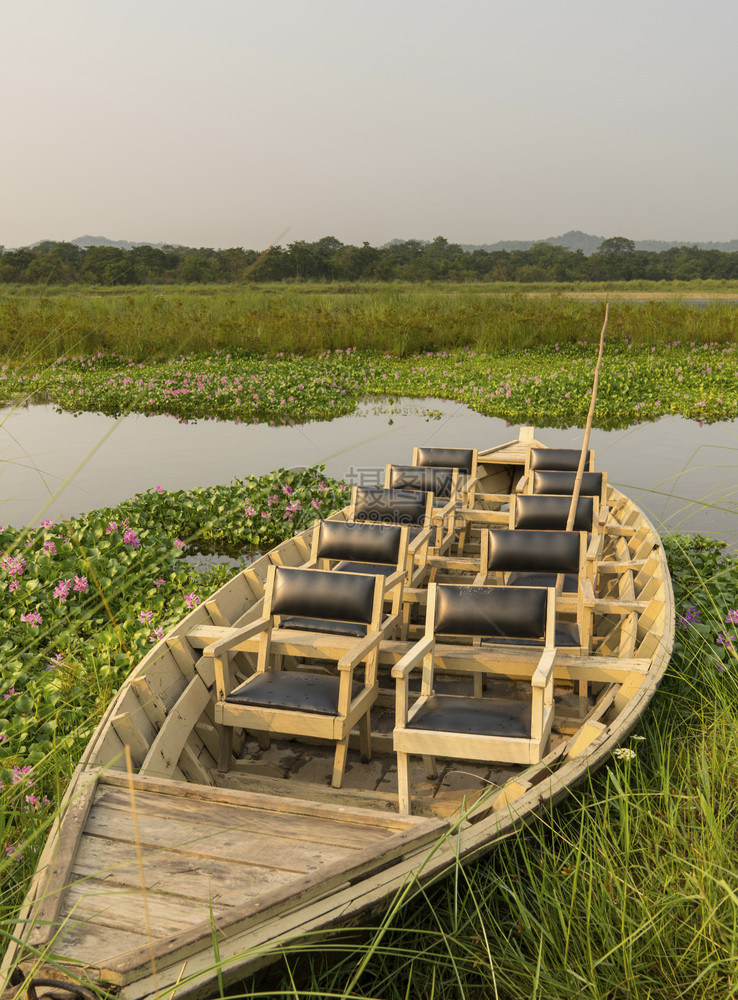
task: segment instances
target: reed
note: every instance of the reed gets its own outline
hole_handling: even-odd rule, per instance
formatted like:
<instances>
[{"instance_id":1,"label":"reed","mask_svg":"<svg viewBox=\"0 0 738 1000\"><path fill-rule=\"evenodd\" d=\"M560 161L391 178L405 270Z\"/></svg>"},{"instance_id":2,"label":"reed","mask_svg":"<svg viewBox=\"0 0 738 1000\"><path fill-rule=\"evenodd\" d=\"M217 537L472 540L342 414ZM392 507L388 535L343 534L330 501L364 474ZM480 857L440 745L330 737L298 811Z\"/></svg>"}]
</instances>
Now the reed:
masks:
<instances>
[{"instance_id":1,"label":"reed","mask_svg":"<svg viewBox=\"0 0 738 1000\"><path fill-rule=\"evenodd\" d=\"M138 360L224 350L243 350L271 356L284 352L309 355L357 346L402 357L469 346L486 353L588 341L601 323L602 305L598 300L572 298L560 292L531 295L522 291L494 290L486 285L391 285L371 286L289 285L143 289L133 291L105 290L14 294L0 289L0 358L15 359L26 353L40 361L81 354L116 353ZM630 341L635 347L673 341L728 344L736 339L738 311L733 303L712 299L696 307L677 297L654 301L616 301L608 334L612 341Z\"/></svg>"}]
</instances>

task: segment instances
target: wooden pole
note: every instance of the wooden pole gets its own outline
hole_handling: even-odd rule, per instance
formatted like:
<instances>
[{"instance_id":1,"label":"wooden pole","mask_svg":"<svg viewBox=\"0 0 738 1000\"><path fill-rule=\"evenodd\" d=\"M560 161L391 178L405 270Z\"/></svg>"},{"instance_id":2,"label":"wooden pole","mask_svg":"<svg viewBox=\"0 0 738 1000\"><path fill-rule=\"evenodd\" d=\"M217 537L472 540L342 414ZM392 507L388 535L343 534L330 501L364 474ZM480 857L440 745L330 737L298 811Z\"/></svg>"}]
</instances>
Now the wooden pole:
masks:
<instances>
[{"instance_id":1,"label":"wooden pole","mask_svg":"<svg viewBox=\"0 0 738 1000\"><path fill-rule=\"evenodd\" d=\"M595 371L590 404L585 427L584 440L574 484L572 499L567 521L566 530L571 532L574 524L583 475L589 449L589 443L597 394L599 377L604 347L606 329L608 324L609 312L609 300L606 304L605 315L600 337L599 350Z\"/></svg>"},{"instance_id":2,"label":"wooden pole","mask_svg":"<svg viewBox=\"0 0 738 1000\"><path fill-rule=\"evenodd\" d=\"M578 464L566 526L567 531L573 530L581 487L585 464L587 460L591 430L597 394L599 377L605 341L605 334L608 323L609 313L609 300L606 304L605 315L600 337L599 350L595 370L590 404L586 422L583 445ZM563 574L558 574L556 585L556 595L560 596L563 592L564 578Z\"/></svg>"}]
</instances>

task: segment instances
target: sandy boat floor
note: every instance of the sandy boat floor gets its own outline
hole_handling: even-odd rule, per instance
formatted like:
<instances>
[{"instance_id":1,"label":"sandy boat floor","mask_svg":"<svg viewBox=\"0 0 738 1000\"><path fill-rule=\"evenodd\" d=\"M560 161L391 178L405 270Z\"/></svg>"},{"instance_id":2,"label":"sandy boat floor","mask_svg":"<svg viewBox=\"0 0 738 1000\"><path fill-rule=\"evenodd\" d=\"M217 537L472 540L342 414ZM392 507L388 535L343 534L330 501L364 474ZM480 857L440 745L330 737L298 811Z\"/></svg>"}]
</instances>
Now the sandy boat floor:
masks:
<instances>
[{"instance_id":1,"label":"sandy boat floor","mask_svg":"<svg viewBox=\"0 0 738 1000\"><path fill-rule=\"evenodd\" d=\"M352 734L342 789L331 788L334 753L334 744L287 737L273 738L268 749L261 749L255 736L247 733L238 759L227 773L212 772L217 786L247 789L278 795L288 795L320 801L340 801L376 809L397 810L397 779L396 756L392 749L392 730L394 722L394 701L388 693L372 711L373 752L371 761L362 763L358 748L358 733ZM496 791L510 779L520 774L525 768L512 764L497 764L437 760L438 776L435 780L427 778L422 758L413 756L409 761L414 814L447 818L484 794ZM582 721L567 726L566 720L574 721L579 702L570 689L557 689L554 731L551 738L551 750L555 749ZM524 704L530 704L530 688L526 684L498 683L488 685L485 694L493 703L496 696L514 698ZM440 693L462 693L461 681L451 680L435 688Z\"/></svg>"}]
</instances>

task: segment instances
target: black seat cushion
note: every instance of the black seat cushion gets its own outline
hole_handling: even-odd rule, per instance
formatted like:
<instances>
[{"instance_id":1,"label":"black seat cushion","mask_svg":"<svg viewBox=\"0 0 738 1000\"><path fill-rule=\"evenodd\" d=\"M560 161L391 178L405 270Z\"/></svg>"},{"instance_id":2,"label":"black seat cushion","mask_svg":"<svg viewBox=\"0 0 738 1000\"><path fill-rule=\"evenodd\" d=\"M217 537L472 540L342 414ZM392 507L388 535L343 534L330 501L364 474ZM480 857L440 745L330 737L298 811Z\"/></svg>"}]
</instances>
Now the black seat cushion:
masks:
<instances>
[{"instance_id":1,"label":"black seat cushion","mask_svg":"<svg viewBox=\"0 0 738 1000\"><path fill-rule=\"evenodd\" d=\"M439 584L437 588L434 634L485 636L495 638L513 637L542 640L545 636L548 596L545 589L516 589L505 587L472 586Z\"/></svg>"},{"instance_id":2,"label":"black seat cushion","mask_svg":"<svg viewBox=\"0 0 738 1000\"><path fill-rule=\"evenodd\" d=\"M532 494L572 495L576 478L576 472L549 470L538 470L533 472ZM582 477L580 496L592 496L599 497L602 492L602 472L585 472Z\"/></svg>"},{"instance_id":3,"label":"black seat cushion","mask_svg":"<svg viewBox=\"0 0 738 1000\"><path fill-rule=\"evenodd\" d=\"M555 647L571 647L580 645L579 628L575 623L556 621L554 643ZM520 638L498 637L496 638L485 638L481 640L482 645L516 645L543 648L544 640L540 640Z\"/></svg>"},{"instance_id":4,"label":"black seat cushion","mask_svg":"<svg viewBox=\"0 0 738 1000\"><path fill-rule=\"evenodd\" d=\"M527 495L523 494L516 497L515 512L515 528L525 530L565 530L571 505L571 498L563 495ZM592 496L579 497L573 527L574 531L593 531L594 502Z\"/></svg>"},{"instance_id":5,"label":"black seat cushion","mask_svg":"<svg viewBox=\"0 0 738 1000\"><path fill-rule=\"evenodd\" d=\"M545 448L531 448L530 469L535 470L578 471L581 449ZM588 451L584 466L585 470L590 469L591 451Z\"/></svg>"},{"instance_id":6,"label":"black seat cushion","mask_svg":"<svg viewBox=\"0 0 738 1000\"><path fill-rule=\"evenodd\" d=\"M519 702L511 699L491 698L473 698L443 695L434 695L425 702L407 725L407 729L413 729L474 735L490 735L531 738L531 699Z\"/></svg>"},{"instance_id":7,"label":"black seat cushion","mask_svg":"<svg viewBox=\"0 0 738 1000\"><path fill-rule=\"evenodd\" d=\"M453 479L454 469L445 467L428 467L389 465L389 487L398 489L431 492L437 497L450 498Z\"/></svg>"},{"instance_id":8,"label":"black seat cushion","mask_svg":"<svg viewBox=\"0 0 738 1000\"><path fill-rule=\"evenodd\" d=\"M425 516L426 497L416 490L387 489L375 487L356 487L354 504L354 520L358 522L368 522L421 525Z\"/></svg>"},{"instance_id":9,"label":"black seat cushion","mask_svg":"<svg viewBox=\"0 0 738 1000\"><path fill-rule=\"evenodd\" d=\"M357 573L388 576L397 570L396 563L391 565L376 563L367 563L343 561L338 563L333 567L334 571Z\"/></svg>"},{"instance_id":10,"label":"black seat cushion","mask_svg":"<svg viewBox=\"0 0 738 1000\"><path fill-rule=\"evenodd\" d=\"M492 529L489 533L489 548L488 569L507 571L533 573L578 573L582 541L579 532L518 530L509 531Z\"/></svg>"},{"instance_id":11,"label":"black seat cushion","mask_svg":"<svg viewBox=\"0 0 738 1000\"><path fill-rule=\"evenodd\" d=\"M375 583L371 576L354 574L336 574L330 571L277 567L271 605L271 614L302 619L324 619L330 622L358 623L365 626L371 622ZM318 631L335 631L335 629L314 628ZM357 634L354 630L345 634ZM366 634L365 627L360 635Z\"/></svg>"},{"instance_id":12,"label":"black seat cushion","mask_svg":"<svg viewBox=\"0 0 738 1000\"><path fill-rule=\"evenodd\" d=\"M466 473L471 473L473 467L474 455L474 449L432 447L417 447L417 465L421 467L448 467L457 468Z\"/></svg>"},{"instance_id":13,"label":"black seat cushion","mask_svg":"<svg viewBox=\"0 0 738 1000\"><path fill-rule=\"evenodd\" d=\"M508 586L515 587L555 587L557 583L558 574L552 573L537 573L511 573L508 579ZM564 583L563 590L567 593L576 593L578 586L578 576L575 574L564 574Z\"/></svg>"},{"instance_id":14,"label":"black seat cushion","mask_svg":"<svg viewBox=\"0 0 738 1000\"><path fill-rule=\"evenodd\" d=\"M297 616L285 616L281 618L280 627L295 630L344 635L349 637L362 638L367 635L367 626L361 623L357 623L324 619L319 619Z\"/></svg>"},{"instance_id":15,"label":"black seat cushion","mask_svg":"<svg viewBox=\"0 0 738 1000\"><path fill-rule=\"evenodd\" d=\"M320 558L352 560L397 565L402 537L402 530L400 524L331 521L327 520L320 523L316 555Z\"/></svg>"},{"instance_id":16,"label":"black seat cushion","mask_svg":"<svg viewBox=\"0 0 738 1000\"><path fill-rule=\"evenodd\" d=\"M289 710L297 710L314 714L337 715L340 678L323 675L315 675L281 671L269 671L255 675L234 690L226 699L228 703ZM358 695L362 685L355 683L352 686L352 699Z\"/></svg>"}]
</instances>

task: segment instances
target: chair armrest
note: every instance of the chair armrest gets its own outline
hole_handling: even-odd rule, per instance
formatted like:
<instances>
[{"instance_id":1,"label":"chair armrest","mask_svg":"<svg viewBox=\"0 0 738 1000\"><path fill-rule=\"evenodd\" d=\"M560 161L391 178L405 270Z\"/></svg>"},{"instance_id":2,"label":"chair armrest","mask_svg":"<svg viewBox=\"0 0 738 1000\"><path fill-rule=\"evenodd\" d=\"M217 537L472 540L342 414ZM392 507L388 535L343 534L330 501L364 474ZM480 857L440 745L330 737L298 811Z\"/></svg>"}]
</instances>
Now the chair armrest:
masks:
<instances>
[{"instance_id":1,"label":"chair armrest","mask_svg":"<svg viewBox=\"0 0 738 1000\"><path fill-rule=\"evenodd\" d=\"M586 606L593 606L595 602L595 597L592 582L588 577L581 580L581 586L584 602Z\"/></svg>"},{"instance_id":2,"label":"chair armrest","mask_svg":"<svg viewBox=\"0 0 738 1000\"><path fill-rule=\"evenodd\" d=\"M406 568L404 567L397 570L388 576L383 578L384 586L384 594L393 589L399 584L401 584L405 580L407 573Z\"/></svg>"},{"instance_id":3,"label":"chair armrest","mask_svg":"<svg viewBox=\"0 0 738 1000\"><path fill-rule=\"evenodd\" d=\"M544 688L552 676L557 649L555 648L548 648L543 651L537 667L532 677L531 682L532 688Z\"/></svg>"},{"instance_id":4,"label":"chair armrest","mask_svg":"<svg viewBox=\"0 0 738 1000\"><path fill-rule=\"evenodd\" d=\"M515 488L516 493L524 493L527 486L529 474L525 473L520 479Z\"/></svg>"},{"instance_id":5,"label":"chair armrest","mask_svg":"<svg viewBox=\"0 0 738 1000\"><path fill-rule=\"evenodd\" d=\"M598 518L600 526L604 526L607 522L610 513L610 509L607 505L602 505L599 510L599 516Z\"/></svg>"},{"instance_id":6,"label":"chair armrest","mask_svg":"<svg viewBox=\"0 0 738 1000\"><path fill-rule=\"evenodd\" d=\"M261 618L241 628L237 629L231 634L203 649L203 656L212 657L218 657L243 641L273 626L271 618Z\"/></svg>"},{"instance_id":7,"label":"chair armrest","mask_svg":"<svg viewBox=\"0 0 738 1000\"><path fill-rule=\"evenodd\" d=\"M433 534L433 526L428 526L421 531L410 543L408 547L408 552L415 555L424 544L429 541Z\"/></svg>"},{"instance_id":8,"label":"chair armrest","mask_svg":"<svg viewBox=\"0 0 738 1000\"><path fill-rule=\"evenodd\" d=\"M384 637L384 633L380 631L371 633L362 639L347 653L338 661L337 666L339 671L350 671L368 655L381 642Z\"/></svg>"},{"instance_id":9,"label":"chair armrest","mask_svg":"<svg viewBox=\"0 0 738 1000\"><path fill-rule=\"evenodd\" d=\"M602 536L596 533L592 535L586 554L586 558L589 560L596 561L599 559L602 547Z\"/></svg>"},{"instance_id":10,"label":"chair armrest","mask_svg":"<svg viewBox=\"0 0 738 1000\"><path fill-rule=\"evenodd\" d=\"M435 648L435 637L424 636L392 667L392 677L395 679L404 679L410 672L414 668L421 664L425 656Z\"/></svg>"},{"instance_id":11,"label":"chair armrest","mask_svg":"<svg viewBox=\"0 0 738 1000\"><path fill-rule=\"evenodd\" d=\"M445 506L439 509L434 509L432 516L432 520L434 524L442 523L446 518L454 512L456 505L456 501L452 497Z\"/></svg>"}]
</instances>

